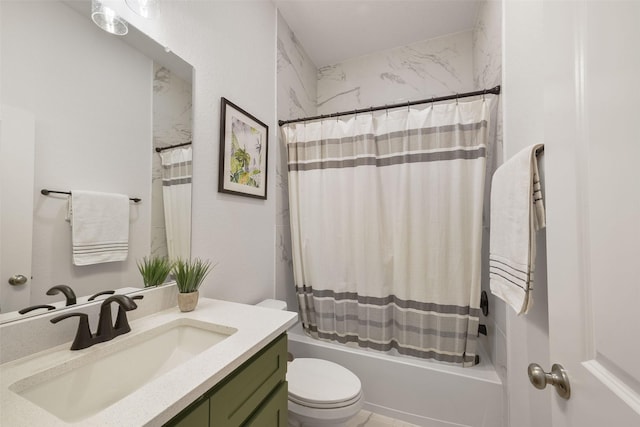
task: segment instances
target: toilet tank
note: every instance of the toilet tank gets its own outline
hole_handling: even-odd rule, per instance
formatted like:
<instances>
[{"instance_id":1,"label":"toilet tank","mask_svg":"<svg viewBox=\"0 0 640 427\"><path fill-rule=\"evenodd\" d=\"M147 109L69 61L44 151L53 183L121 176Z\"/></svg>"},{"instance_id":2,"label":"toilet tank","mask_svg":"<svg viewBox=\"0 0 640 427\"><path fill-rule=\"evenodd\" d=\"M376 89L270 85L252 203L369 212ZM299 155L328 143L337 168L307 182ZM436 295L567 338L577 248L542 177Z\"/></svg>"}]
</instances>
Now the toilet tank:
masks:
<instances>
[{"instance_id":1,"label":"toilet tank","mask_svg":"<svg viewBox=\"0 0 640 427\"><path fill-rule=\"evenodd\" d=\"M272 299L266 299L255 305L257 306L274 309L279 310L287 310L287 303L284 301Z\"/></svg>"}]
</instances>

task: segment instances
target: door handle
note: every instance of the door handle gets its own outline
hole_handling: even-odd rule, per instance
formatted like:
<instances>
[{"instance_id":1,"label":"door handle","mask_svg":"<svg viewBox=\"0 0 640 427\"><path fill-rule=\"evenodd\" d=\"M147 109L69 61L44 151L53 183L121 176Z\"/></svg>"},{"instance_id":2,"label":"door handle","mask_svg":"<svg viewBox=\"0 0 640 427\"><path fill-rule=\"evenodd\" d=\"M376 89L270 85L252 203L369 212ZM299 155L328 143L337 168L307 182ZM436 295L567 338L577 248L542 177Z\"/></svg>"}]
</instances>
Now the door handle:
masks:
<instances>
[{"instance_id":1,"label":"door handle","mask_svg":"<svg viewBox=\"0 0 640 427\"><path fill-rule=\"evenodd\" d=\"M8 280L8 283L13 286L17 286L20 285L25 284L28 280L26 276L19 274L11 276Z\"/></svg>"},{"instance_id":2,"label":"door handle","mask_svg":"<svg viewBox=\"0 0 640 427\"><path fill-rule=\"evenodd\" d=\"M554 386L559 396L565 399L569 399L571 394L570 384L567 372L560 364L553 364L551 372L548 373L543 370L541 366L535 363L531 363L528 367L528 374L530 382L538 389L544 389L547 384Z\"/></svg>"}]
</instances>

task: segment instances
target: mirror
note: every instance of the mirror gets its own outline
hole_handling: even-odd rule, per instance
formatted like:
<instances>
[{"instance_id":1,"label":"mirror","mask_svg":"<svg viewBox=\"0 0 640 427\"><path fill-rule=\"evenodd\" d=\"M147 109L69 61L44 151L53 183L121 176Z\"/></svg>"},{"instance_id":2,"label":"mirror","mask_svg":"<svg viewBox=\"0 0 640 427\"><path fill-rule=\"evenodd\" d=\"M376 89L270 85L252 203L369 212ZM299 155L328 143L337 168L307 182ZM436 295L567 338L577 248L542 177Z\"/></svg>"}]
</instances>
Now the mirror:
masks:
<instances>
[{"instance_id":1,"label":"mirror","mask_svg":"<svg viewBox=\"0 0 640 427\"><path fill-rule=\"evenodd\" d=\"M160 155L154 148L191 142L192 67L131 26L127 35L120 37L106 33L91 22L89 1L45 1L2 2L0 34L2 41L2 104L17 108L33 118L33 170L28 163L16 173L26 173L33 182L32 190L19 193L33 203L33 212L19 212L19 220L10 224L3 222L1 236L5 243L31 239L31 270L27 284L10 287L8 277L22 272L13 270L4 257L0 260L1 276L0 322L15 319L14 310L37 304L64 306L64 295L47 295L47 290L56 285L68 285L75 291L79 304L95 293L106 290L132 291L144 287L136 262L149 255L168 255L163 197L172 178L161 179L161 171L172 168L161 166ZM125 194L142 199L140 203L130 203L128 255L125 261L74 267L72 259L70 222L66 221L69 195L54 193L42 196L41 189L61 191L84 190ZM181 187L181 213L170 213L175 237L169 239L169 247L178 239L184 249L176 255L189 257L190 239L190 177L182 173L174 182L188 183L188 193ZM28 223L32 219L32 239L9 234ZM3 199L0 208L4 210L16 205ZM190 146L162 152L190 151ZM42 309L28 313L35 316L46 311Z\"/></svg>"}]
</instances>

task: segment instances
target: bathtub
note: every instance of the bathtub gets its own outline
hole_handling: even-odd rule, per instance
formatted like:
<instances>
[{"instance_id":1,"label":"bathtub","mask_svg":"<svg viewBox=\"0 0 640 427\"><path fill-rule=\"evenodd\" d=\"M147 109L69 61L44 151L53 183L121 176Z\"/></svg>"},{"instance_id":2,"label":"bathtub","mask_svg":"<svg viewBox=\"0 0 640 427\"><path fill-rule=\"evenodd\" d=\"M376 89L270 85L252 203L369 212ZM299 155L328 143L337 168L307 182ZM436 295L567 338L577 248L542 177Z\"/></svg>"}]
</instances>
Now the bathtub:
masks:
<instances>
[{"instance_id":1,"label":"bathtub","mask_svg":"<svg viewBox=\"0 0 640 427\"><path fill-rule=\"evenodd\" d=\"M454 426L477 427L502 427L502 384L487 355L480 351L480 364L470 368L464 368L434 361L398 356L321 341L306 336L299 324L289 330L289 352L296 357L314 357L329 360L348 368L361 379L365 400L364 409L410 423L426 427L450 427Z\"/></svg>"}]
</instances>

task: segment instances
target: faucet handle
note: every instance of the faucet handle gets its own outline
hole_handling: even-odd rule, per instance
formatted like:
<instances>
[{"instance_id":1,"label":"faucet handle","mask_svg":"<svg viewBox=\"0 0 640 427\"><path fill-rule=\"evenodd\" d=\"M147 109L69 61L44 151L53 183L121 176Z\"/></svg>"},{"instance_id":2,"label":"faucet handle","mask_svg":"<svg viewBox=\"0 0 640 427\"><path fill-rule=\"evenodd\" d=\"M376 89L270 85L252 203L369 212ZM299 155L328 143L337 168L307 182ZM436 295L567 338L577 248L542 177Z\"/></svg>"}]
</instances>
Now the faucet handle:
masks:
<instances>
[{"instance_id":1,"label":"faucet handle","mask_svg":"<svg viewBox=\"0 0 640 427\"><path fill-rule=\"evenodd\" d=\"M76 335L70 349L73 350L78 350L86 348L92 345L93 341L93 337L89 326L88 317L86 313L77 313L71 313L65 314L55 317L51 319L51 323L55 324L65 319L72 317L80 317L80 318Z\"/></svg>"},{"instance_id":2,"label":"faucet handle","mask_svg":"<svg viewBox=\"0 0 640 427\"><path fill-rule=\"evenodd\" d=\"M55 306L43 304L41 305L36 305L27 307L22 309L17 312L20 314L25 314L34 310L38 309L42 309L46 308L48 311L56 309L55 308Z\"/></svg>"},{"instance_id":3,"label":"faucet handle","mask_svg":"<svg viewBox=\"0 0 640 427\"><path fill-rule=\"evenodd\" d=\"M115 294L115 291L113 290L105 290L107 291L102 291L95 294L88 298L88 301L92 301L96 299L98 296L107 295L111 295Z\"/></svg>"},{"instance_id":4,"label":"faucet handle","mask_svg":"<svg viewBox=\"0 0 640 427\"><path fill-rule=\"evenodd\" d=\"M129 325L126 313L127 309L120 305L118 311L116 321L114 327L118 334L118 335L126 333L130 331L131 329ZM142 295L136 295L129 298L132 300L139 300L145 297Z\"/></svg>"}]
</instances>

